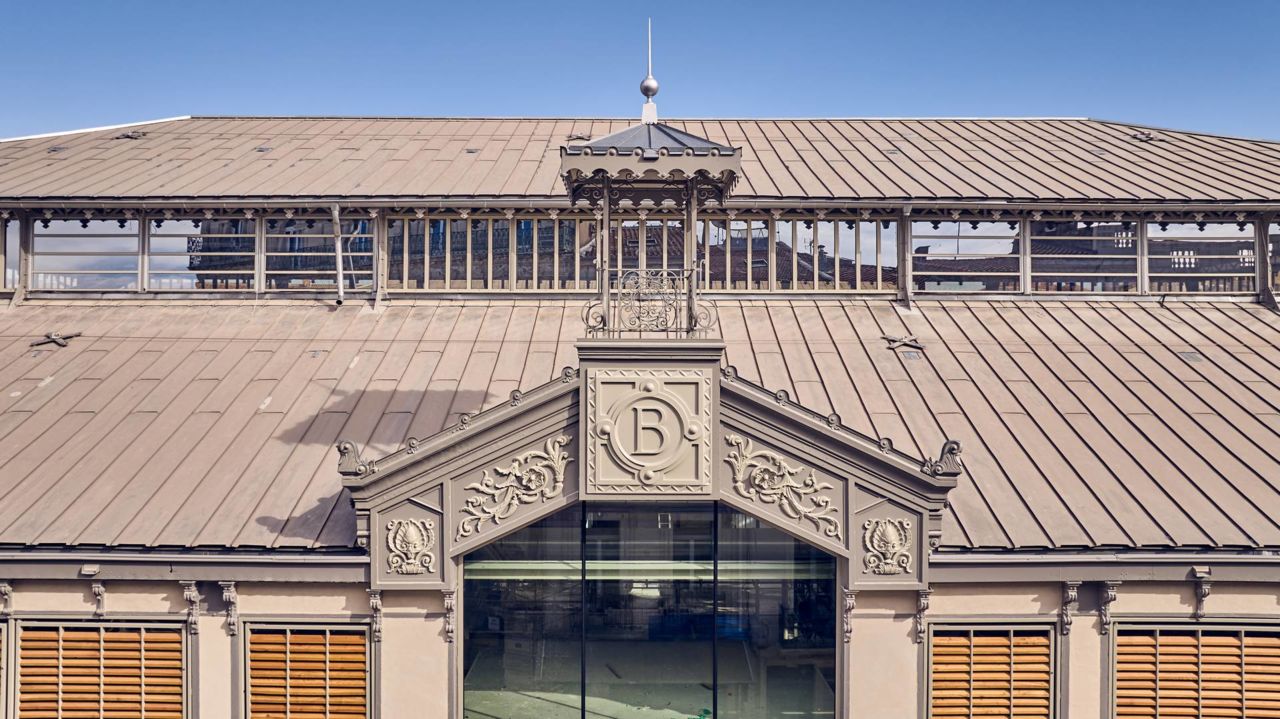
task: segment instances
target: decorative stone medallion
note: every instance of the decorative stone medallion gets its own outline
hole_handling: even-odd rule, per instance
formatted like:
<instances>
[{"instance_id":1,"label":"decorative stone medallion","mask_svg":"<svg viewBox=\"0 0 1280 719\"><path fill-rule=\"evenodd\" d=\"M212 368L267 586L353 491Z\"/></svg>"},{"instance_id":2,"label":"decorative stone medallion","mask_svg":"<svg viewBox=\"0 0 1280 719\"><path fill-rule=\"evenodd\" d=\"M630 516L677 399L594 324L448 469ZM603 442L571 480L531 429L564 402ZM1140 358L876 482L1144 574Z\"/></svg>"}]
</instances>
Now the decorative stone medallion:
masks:
<instances>
[{"instance_id":1,"label":"decorative stone medallion","mask_svg":"<svg viewBox=\"0 0 1280 719\"><path fill-rule=\"evenodd\" d=\"M711 489L712 376L709 371L698 369L595 369L589 371L587 382L587 494L709 494Z\"/></svg>"},{"instance_id":2,"label":"decorative stone medallion","mask_svg":"<svg viewBox=\"0 0 1280 719\"><path fill-rule=\"evenodd\" d=\"M404 575L418 575L424 572L435 573L435 557L432 551L436 547L437 539L434 521L417 519L397 519L388 522L386 529L386 537L388 552L388 572Z\"/></svg>"},{"instance_id":3,"label":"decorative stone medallion","mask_svg":"<svg viewBox=\"0 0 1280 719\"><path fill-rule=\"evenodd\" d=\"M912 524L909 519L868 519L863 523L864 573L883 575L909 574L912 570L912 557L911 550Z\"/></svg>"}]
</instances>

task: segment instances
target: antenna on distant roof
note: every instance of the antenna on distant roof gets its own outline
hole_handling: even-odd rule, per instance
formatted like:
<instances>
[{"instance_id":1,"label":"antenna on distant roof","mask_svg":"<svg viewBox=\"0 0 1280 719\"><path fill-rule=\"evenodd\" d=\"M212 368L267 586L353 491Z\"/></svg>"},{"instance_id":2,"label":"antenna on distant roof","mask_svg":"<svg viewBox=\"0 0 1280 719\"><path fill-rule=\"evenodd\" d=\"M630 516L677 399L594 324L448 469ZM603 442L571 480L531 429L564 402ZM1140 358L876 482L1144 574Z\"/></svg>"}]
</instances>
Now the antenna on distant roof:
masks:
<instances>
[{"instance_id":1,"label":"antenna on distant roof","mask_svg":"<svg viewBox=\"0 0 1280 719\"><path fill-rule=\"evenodd\" d=\"M642 124L656 124L658 120L657 115L657 108L652 98L658 93L659 84L652 74L652 22L651 17L648 21L648 34L647 38L648 56L647 75L640 85L640 89L646 100L642 107Z\"/></svg>"}]
</instances>

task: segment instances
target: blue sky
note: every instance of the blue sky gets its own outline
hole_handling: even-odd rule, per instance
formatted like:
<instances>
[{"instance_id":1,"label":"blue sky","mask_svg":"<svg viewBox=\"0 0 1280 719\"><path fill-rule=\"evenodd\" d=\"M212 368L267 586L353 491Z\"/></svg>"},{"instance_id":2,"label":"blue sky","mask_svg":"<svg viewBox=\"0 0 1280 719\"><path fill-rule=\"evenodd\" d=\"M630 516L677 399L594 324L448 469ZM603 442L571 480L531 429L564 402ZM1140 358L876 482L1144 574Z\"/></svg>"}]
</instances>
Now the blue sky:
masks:
<instances>
[{"instance_id":1,"label":"blue sky","mask_svg":"<svg viewBox=\"0 0 1280 719\"><path fill-rule=\"evenodd\" d=\"M1015 2L994 0L798 2L579 2L273 1L3 0L5 22L0 37L0 138L187 114L288 114L498 116L638 116L646 16L653 15L660 114L669 117L1085 116L1280 140L1280 0Z\"/></svg>"}]
</instances>

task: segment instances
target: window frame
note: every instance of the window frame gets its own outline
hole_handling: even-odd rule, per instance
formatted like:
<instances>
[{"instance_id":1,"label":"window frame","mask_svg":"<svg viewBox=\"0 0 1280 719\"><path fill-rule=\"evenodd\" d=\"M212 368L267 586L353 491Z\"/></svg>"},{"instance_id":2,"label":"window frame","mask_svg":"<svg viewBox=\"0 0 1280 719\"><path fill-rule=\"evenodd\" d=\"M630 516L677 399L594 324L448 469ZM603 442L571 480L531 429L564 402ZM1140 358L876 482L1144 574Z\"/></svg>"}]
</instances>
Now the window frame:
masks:
<instances>
[{"instance_id":1,"label":"window frame","mask_svg":"<svg viewBox=\"0 0 1280 719\"><path fill-rule=\"evenodd\" d=\"M238 645L233 654L240 664L238 671L233 667L233 675L239 684L239 700L236 706L240 719L249 719L252 715L252 693L250 681L250 668L251 637L254 630L287 631L361 632L365 640L365 693L366 719L379 719L381 715L380 703L381 695L379 686L380 672L379 642L375 638L372 622L356 619L344 620L322 617L314 619L299 617L280 618L247 618L241 615L237 633Z\"/></svg>"},{"instance_id":2,"label":"window frame","mask_svg":"<svg viewBox=\"0 0 1280 719\"><path fill-rule=\"evenodd\" d=\"M920 716L926 719L935 719L933 712L933 652L935 633L961 631L972 633L976 631L1032 631L1043 632L1049 639L1050 682L1049 687L1049 719L1056 719L1067 716L1065 689L1068 665L1066 654L1069 636L1062 635L1055 617L1035 616L1025 618L994 616L993 617L937 618L926 618L927 630L926 640L921 644L920 659Z\"/></svg>"},{"instance_id":3,"label":"window frame","mask_svg":"<svg viewBox=\"0 0 1280 719\"><path fill-rule=\"evenodd\" d=\"M8 712L6 716L18 717L21 678L20 665L20 641L22 632L30 628L119 629L157 629L176 632L181 642L182 684L181 716L187 719L196 716L199 667L197 661L198 649L184 619L132 619L127 617L104 619L100 618L84 619L39 615L20 617L11 613L7 629L4 622L0 622L0 656L7 658L9 671L0 671L0 707ZM5 668L4 659L0 659L0 670Z\"/></svg>"}]
</instances>

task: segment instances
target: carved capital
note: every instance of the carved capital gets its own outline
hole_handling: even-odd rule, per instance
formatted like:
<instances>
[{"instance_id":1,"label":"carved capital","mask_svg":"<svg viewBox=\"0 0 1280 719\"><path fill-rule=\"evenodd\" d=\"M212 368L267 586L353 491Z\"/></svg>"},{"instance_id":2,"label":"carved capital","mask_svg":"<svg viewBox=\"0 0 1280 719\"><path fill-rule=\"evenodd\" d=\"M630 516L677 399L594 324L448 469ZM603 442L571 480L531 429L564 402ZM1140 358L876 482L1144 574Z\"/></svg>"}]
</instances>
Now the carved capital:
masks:
<instances>
[{"instance_id":1,"label":"carved capital","mask_svg":"<svg viewBox=\"0 0 1280 719\"><path fill-rule=\"evenodd\" d=\"M462 516L457 526L456 541L478 534L483 525L490 522L497 526L523 506L559 497L563 489L567 464L573 461L563 449L571 440L566 434L547 440L544 450L533 450L517 456L507 467L498 466L484 472L481 481L466 485L464 490L471 493L460 510Z\"/></svg>"},{"instance_id":2,"label":"carved capital","mask_svg":"<svg viewBox=\"0 0 1280 719\"><path fill-rule=\"evenodd\" d=\"M183 589L183 600L187 602L186 617L186 622L188 634L195 635L199 633L199 618L201 598L198 589L197 582L184 580L180 582Z\"/></svg>"},{"instance_id":3,"label":"carved capital","mask_svg":"<svg viewBox=\"0 0 1280 719\"><path fill-rule=\"evenodd\" d=\"M912 572L912 539L913 533L911 520L899 518L885 518L883 519L868 519L863 523L864 573L887 575L908 574Z\"/></svg>"},{"instance_id":4,"label":"carved capital","mask_svg":"<svg viewBox=\"0 0 1280 719\"><path fill-rule=\"evenodd\" d=\"M724 439L733 449L728 452L725 462L730 466L734 489L741 497L753 501L776 506L785 515L800 522L809 521L822 535L842 541L843 536L838 507L823 492L835 488L831 484L818 480L813 470L788 464L783 456L771 451L754 449L751 440L730 433Z\"/></svg>"},{"instance_id":5,"label":"carved capital","mask_svg":"<svg viewBox=\"0 0 1280 719\"><path fill-rule=\"evenodd\" d=\"M1062 603L1059 614L1059 629L1061 635L1067 636L1070 632L1074 612L1078 606L1080 581L1065 581L1062 586Z\"/></svg>"},{"instance_id":6,"label":"carved capital","mask_svg":"<svg viewBox=\"0 0 1280 719\"><path fill-rule=\"evenodd\" d=\"M396 519L388 522L386 526L386 540L388 552L386 572L404 575L418 575L424 572L434 574L436 570L434 550L438 544L435 523L432 519Z\"/></svg>"},{"instance_id":7,"label":"carved capital","mask_svg":"<svg viewBox=\"0 0 1280 719\"><path fill-rule=\"evenodd\" d=\"M227 631L229 636L236 636L238 633L238 624L239 620L238 609L238 595L235 581L224 581L219 583L222 590L222 599L226 607L225 613L227 624Z\"/></svg>"}]
</instances>

